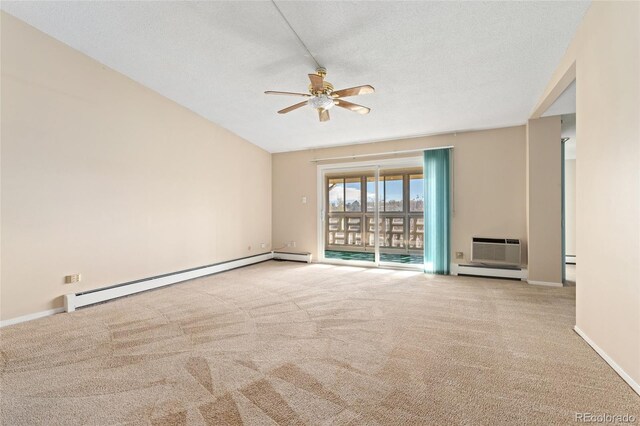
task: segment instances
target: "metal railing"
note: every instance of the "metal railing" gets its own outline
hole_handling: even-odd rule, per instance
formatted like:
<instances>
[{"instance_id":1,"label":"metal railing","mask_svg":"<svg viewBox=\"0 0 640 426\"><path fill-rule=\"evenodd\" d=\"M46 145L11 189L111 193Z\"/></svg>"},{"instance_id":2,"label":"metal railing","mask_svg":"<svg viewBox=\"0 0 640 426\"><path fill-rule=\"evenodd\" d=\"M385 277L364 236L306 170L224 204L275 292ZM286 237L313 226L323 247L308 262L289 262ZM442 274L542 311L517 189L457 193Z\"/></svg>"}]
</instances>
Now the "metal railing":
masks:
<instances>
[{"instance_id":1,"label":"metal railing","mask_svg":"<svg viewBox=\"0 0 640 426\"><path fill-rule=\"evenodd\" d=\"M375 245L375 219L373 213L338 213L334 212L328 214L326 237L326 249L331 250L364 251L374 251ZM379 240L380 248L390 252L402 252L407 253L411 251L418 253L423 249L424 235L424 219L422 213L387 213L379 212Z\"/></svg>"}]
</instances>

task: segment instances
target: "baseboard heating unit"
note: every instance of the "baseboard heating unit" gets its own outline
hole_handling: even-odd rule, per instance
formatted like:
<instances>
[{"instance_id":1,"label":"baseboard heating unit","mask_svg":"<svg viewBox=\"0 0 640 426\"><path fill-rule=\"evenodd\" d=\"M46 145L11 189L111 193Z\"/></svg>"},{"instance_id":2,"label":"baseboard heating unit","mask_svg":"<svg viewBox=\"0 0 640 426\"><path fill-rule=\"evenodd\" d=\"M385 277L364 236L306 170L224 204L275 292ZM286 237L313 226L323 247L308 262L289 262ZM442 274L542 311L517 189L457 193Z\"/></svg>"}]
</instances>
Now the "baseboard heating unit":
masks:
<instances>
[{"instance_id":1,"label":"baseboard heating unit","mask_svg":"<svg viewBox=\"0 0 640 426\"><path fill-rule=\"evenodd\" d=\"M459 264L451 263L451 275L488 277L519 280L526 281L528 277L528 273L527 269L518 267L489 265L473 264Z\"/></svg>"},{"instance_id":2,"label":"baseboard heating unit","mask_svg":"<svg viewBox=\"0 0 640 426\"><path fill-rule=\"evenodd\" d=\"M284 260L295 261L300 262L311 263L312 258L311 253L305 252L290 252L275 251L273 254L273 260Z\"/></svg>"},{"instance_id":3,"label":"baseboard heating unit","mask_svg":"<svg viewBox=\"0 0 640 426\"><path fill-rule=\"evenodd\" d=\"M86 306L129 295L209 275L273 259L275 253L269 252L262 254L256 255L234 260L191 269L144 279L116 285L104 288L75 293L67 294L64 296L65 312L73 312L77 308Z\"/></svg>"}]
</instances>

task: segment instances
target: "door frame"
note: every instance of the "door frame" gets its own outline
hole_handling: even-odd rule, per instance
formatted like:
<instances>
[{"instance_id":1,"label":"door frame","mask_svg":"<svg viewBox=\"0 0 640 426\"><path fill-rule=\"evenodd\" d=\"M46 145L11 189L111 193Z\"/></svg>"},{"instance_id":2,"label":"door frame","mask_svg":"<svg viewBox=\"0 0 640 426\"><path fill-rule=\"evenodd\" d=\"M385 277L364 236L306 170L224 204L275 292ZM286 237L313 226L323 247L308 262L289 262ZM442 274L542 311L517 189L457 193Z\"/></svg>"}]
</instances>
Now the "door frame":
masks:
<instances>
[{"instance_id":1,"label":"door frame","mask_svg":"<svg viewBox=\"0 0 640 426\"><path fill-rule=\"evenodd\" d=\"M346 172L361 169L375 170L376 182L379 178L379 169L382 167L423 167L423 156L410 156L408 157L395 158L376 160L370 160L354 162L348 162L317 165L317 203L316 220L318 262L322 263L355 266L394 268L416 270L424 270L423 265L399 264L390 264L386 262L380 265L379 234L376 229L375 238L375 258L374 262L362 261L353 261L338 259L328 259L324 257L325 237L324 227L325 225L325 211L326 199L324 187L325 177L326 173ZM378 224L378 210L376 207L374 223ZM379 198L378 189L379 185L375 185L376 191L376 203Z\"/></svg>"},{"instance_id":2,"label":"door frame","mask_svg":"<svg viewBox=\"0 0 640 426\"><path fill-rule=\"evenodd\" d=\"M562 267L561 280L562 284L565 285L566 277L566 190L565 186L566 182L565 168L566 164L566 158L565 148L567 140L561 139L561 235L562 233L561 244Z\"/></svg>"}]
</instances>

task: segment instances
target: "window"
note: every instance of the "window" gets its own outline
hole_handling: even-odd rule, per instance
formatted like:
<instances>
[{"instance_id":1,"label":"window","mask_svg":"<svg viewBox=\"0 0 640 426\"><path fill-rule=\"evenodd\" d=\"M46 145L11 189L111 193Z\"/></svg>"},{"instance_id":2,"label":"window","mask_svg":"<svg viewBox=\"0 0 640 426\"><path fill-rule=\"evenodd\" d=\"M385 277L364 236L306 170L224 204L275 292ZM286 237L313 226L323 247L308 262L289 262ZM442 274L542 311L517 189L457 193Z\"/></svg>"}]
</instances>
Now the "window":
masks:
<instances>
[{"instance_id":1,"label":"window","mask_svg":"<svg viewBox=\"0 0 640 426\"><path fill-rule=\"evenodd\" d=\"M375 177L367 177L367 212L374 212L375 200ZM383 183L381 180L378 185L378 193L381 200L384 200ZM383 211L383 203L380 203L379 207L379 211Z\"/></svg>"},{"instance_id":2,"label":"window","mask_svg":"<svg viewBox=\"0 0 640 426\"><path fill-rule=\"evenodd\" d=\"M362 210L361 201L361 187L362 183L360 177L353 178L345 178L345 201L346 211L351 212L359 212Z\"/></svg>"},{"instance_id":3,"label":"window","mask_svg":"<svg viewBox=\"0 0 640 426\"><path fill-rule=\"evenodd\" d=\"M329 199L329 212L344 212L344 179L340 178L341 179L329 179L328 183Z\"/></svg>"},{"instance_id":4,"label":"window","mask_svg":"<svg viewBox=\"0 0 640 426\"><path fill-rule=\"evenodd\" d=\"M394 176L384 176L384 210L387 212L403 212L403 175L396 175Z\"/></svg>"},{"instance_id":5,"label":"window","mask_svg":"<svg viewBox=\"0 0 640 426\"><path fill-rule=\"evenodd\" d=\"M410 174L409 177L409 212L424 212L424 194L423 190L424 186L423 175L421 174Z\"/></svg>"},{"instance_id":6,"label":"window","mask_svg":"<svg viewBox=\"0 0 640 426\"><path fill-rule=\"evenodd\" d=\"M357 253L371 253L375 251L375 228L376 180L370 171L360 174L338 174L326 177L326 196L327 201L325 221L326 250ZM423 215L424 203L422 170L417 168L381 171L377 189L379 201L378 205L379 213L378 222L379 244L384 253L420 253L423 247L424 235Z\"/></svg>"}]
</instances>

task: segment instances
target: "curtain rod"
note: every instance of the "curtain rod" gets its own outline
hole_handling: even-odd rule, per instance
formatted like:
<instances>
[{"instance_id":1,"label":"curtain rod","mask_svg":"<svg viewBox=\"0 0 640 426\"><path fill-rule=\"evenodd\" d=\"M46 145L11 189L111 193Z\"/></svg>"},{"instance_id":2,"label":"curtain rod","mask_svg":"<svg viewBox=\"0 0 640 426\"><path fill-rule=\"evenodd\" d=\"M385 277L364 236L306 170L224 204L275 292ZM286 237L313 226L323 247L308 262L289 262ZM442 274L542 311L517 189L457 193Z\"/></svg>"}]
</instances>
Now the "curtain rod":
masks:
<instances>
[{"instance_id":1,"label":"curtain rod","mask_svg":"<svg viewBox=\"0 0 640 426\"><path fill-rule=\"evenodd\" d=\"M401 154L420 152L428 150L443 149L453 149L453 146L442 146L440 147L433 147L416 149L410 150L392 151L379 153L363 154L354 155L338 157L331 157L327 158L315 159L310 160L310 162L317 162L335 160L351 159L367 157L371 157Z\"/></svg>"}]
</instances>

